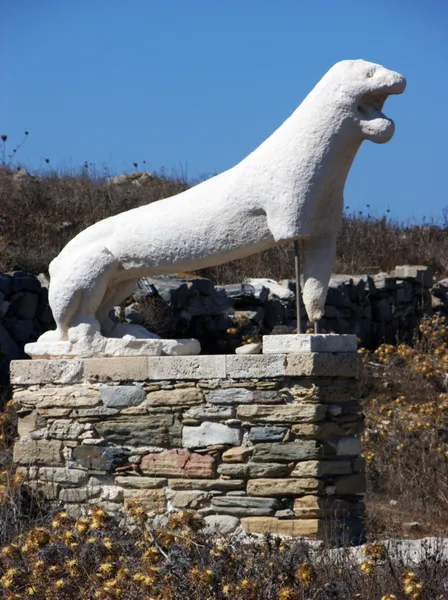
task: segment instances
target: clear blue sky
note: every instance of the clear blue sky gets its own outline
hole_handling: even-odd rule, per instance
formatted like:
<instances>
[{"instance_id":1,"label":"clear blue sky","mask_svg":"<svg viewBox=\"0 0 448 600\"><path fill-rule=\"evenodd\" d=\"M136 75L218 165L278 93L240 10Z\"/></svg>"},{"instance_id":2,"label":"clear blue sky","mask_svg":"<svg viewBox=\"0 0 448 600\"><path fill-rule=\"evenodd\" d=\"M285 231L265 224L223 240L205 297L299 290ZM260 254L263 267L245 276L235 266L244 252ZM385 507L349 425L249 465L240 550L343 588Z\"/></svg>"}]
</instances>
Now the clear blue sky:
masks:
<instances>
[{"instance_id":1,"label":"clear blue sky","mask_svg":"<svg viewBox=\"0 0 448 600\"><path fill-rule=\"evenodd\" d=\"M0 0L0 134L8 134L9 149L21 140L24 129L31 133L17 158L31 169L43 168L43 157L49 157L54 168L80 167L86 160L115 173L134 170L133 161L150 170L185 171L189 178L220 172L234 165L257 146L299 105L302 99L332 64L344 58L363 58L402 72L409 81L404 96L389 98L384 111L396 121L396 136L384 147L365 142L355 162L346 187L346 204L363 211L368 203L379 216L390 206L393 215L403 218L439 217L448 202L447 183L448 163L448 2L444 0L379 0L375 2L335 0Z\"/></svg>"}]
</instances>

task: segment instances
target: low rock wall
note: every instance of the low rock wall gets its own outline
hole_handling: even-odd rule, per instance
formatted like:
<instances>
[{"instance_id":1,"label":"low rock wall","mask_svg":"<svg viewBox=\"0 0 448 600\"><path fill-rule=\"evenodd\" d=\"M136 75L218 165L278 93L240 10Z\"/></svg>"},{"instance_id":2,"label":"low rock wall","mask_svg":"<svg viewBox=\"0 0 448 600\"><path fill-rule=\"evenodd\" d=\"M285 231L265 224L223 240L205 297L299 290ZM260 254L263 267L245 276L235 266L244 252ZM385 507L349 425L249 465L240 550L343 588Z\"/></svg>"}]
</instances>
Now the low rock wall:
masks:
<instances>
[{"instance_id":1,"label":"low rock wall","mask_svg":"<svg viewBox=\"0 0 448 600\"><path fill-rule=\"evenodd\" d=\"M191 276L144 278L136 285L136 291L126 307L116 311L119 318L130 323L145 324L164 337L198 337L204 354L231 353L241 344L269 333L289 333L296 328L295 301L295 285L293 281L276 282L264 279L253 279L243 283L215 287L209 279ZM431 268L416 266L401 266L390 274L351 276L333 276L328 290L325 315L320 325L325 332L352 333L359 337L363 346L372 349L384 342L394 343L398 340L410 340L420 319L435 312L448 316L448 279L434 283ZM0 371L6 372L9 360L26 357L23 350L25 343L36 341L40 334L54 326L46 289L34 275L18 271L11 274L0 274ZM308 327L306 314L302 312L302 330Z\"/></svg>"},{"instance_id":2,"label":"low rock wall","mask_svg":"<svg viewBox=\"0 0 448 600\"><path fill-rule=\"evenodd\" d=\"M14 450L14 460L31 488L45 497L51 504L75 513L101 503L110 513L119 514L125 501L137 500L151 513L164 514L183 509L197 510L209 524L230 532L240 526L248 532L281 534L326 539L359 541L363 536L365 476L359 438L364 424L356 390L361 361L357 354L304 353L285 355L107 358L103 359L14 361L11 366L11 380L14 386L13 400L18 414L18 438Z\"/></svg>"}]
</instances>

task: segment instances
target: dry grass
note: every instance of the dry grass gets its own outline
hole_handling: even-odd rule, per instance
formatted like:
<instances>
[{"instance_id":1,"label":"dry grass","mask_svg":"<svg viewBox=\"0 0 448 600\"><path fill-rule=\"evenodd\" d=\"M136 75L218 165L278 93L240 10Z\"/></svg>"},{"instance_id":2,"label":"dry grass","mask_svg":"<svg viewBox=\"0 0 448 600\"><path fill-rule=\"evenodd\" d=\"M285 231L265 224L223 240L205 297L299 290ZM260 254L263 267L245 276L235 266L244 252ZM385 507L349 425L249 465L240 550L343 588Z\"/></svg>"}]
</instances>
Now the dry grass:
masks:
<instances>
[{"instance_id":1,"label":"dry grass","mask_svg":"<svg viewBox=\"0 0 448 600\"><path fill-rule=\"evenodd\" d=\"M418 339L412 347L402 344L397 346L383 345L373 354L365 353L367 363L365 389L366 430L363 437L364 455L367 463L369 528L382 535L409 535L408 524L414 522L412 535L420 536L448 530L448 380L447 376L448 356L448 326L444 318L433 317L420 324Z\"/></svg>"},{"instance_id":2,"label":"dry grass","mask_svg":"<svg viewBox=\"0 0 448 600\"><path fill-rule=\"evenodd\" d=\"M34 527L2 548L0 554L0 587L6 600L36 599L41 600L109 600L115 598L126 600L268 600L344 599L361 598L367 600L442 599L447 583L446 572L447 560L438 553L427 557L410 570L400 557L392 557L385 545L375 542L366 547L363 561L356 561L349 553L331 554L324 548L314 552L306 543L282 541L267 535L258 543L248 544L204 533L202 518L186 510L170 518L165 526L158 526L148 521L142 508L136 502L127 506L128 515L134 522L133 530L121 529L111 522L100 507L93 507L91 514L74 521L65 513L59 513L39 527Z\"/></svg>"},{"instance_id":3,"label":"dry grass","mask_svg":"<svg viewBox=\"0 0 448 600\"><path fill-rule=\"evenodd\" d=\"M186 189L190 184L182 177L168 176L163 172L139 186L132 183L112 187L107 183L106 174L84 169L74 174L60 174L52 172L38 178L26 177L14 180L14 170L0 167L0 271L20 269L35 273L47 271L49 263L71 238L91 224L111 215L176 194ZM433 267L437 274L446 274L448 270L448 217L446 212L439 223L433 222L416 225L401 223L385 217L375 218L368 214L350 213L345 216L338 240L338 247L335 271L356 274L391 270L398 264L423 264ZM293 277L293 249L289 244L244 259L203 271L203 275L211 277L216 283L233 283L249 277L268 277L278 280Z\"/></svg>"},{"instance_id":4,"label":"dry grass","mask_svg":"<svg viewBox=\"0 0 448 600\"><path fill-rule=\"evenodd\" d=\"M444 600L448 591L447 560L440 555L429 555L411 569L398 555L391 555L382 543L374 540L396 537L444 536L448 528L448 390L445 375L448 358L448 327L444 320L434 318L422 323L412 346L382 346L374 353L364 352L366 368L362 386L367 426L364 443L368 483L367 505L369 546L361 563L348 553L333 554L324 547L317 551L302 542L287 542L267 536L257 545L211 536L204 532L202 522L194 513L185 512L171 518L168 524L153 523L137 503L128 504L127 510L136 526L124 529L107 518L100 507L75 522L66 514L51 515L36 496L30 496L20 477L14 475L10 462L10 451L15 432L15 418L9 400L9 390L5 388L0 426L4 461L0 476L0 596L8 600L106 600L117 598L128 600L304 600L308 599L419 600ZM418 520L417 529L409 530L407 524Z\"/></svg>"}]
</instances>

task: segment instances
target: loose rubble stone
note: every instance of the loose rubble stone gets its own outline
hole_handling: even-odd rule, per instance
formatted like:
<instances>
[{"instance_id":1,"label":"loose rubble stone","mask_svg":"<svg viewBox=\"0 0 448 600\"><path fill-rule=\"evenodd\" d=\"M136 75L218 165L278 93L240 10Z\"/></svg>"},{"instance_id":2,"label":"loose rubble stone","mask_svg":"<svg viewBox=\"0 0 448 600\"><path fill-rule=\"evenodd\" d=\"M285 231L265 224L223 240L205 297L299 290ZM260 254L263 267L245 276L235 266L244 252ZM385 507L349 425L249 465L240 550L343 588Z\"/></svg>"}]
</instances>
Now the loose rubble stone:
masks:
<instances>
[{"instance_id":1,"label":"loose rubble stone","mask_svg":"<svg viewBox=\"0 0 448 600\"><path fill-rule=\"evenodd\" d=\"M191 453L187 450L169 450L161 453L153 454L149 454L143 457L141 461L141 468L144 473L174 477L197 478L212 478L215 474L213 457L206 455L202 455L195 453Z\"/></svg>"},{"instance_id":2,"label":"loose rubble stone","mask_svg":"<svg viewBox=\"0 0 448 600\"><path fill-rule=\"evenodd\" d=\"M237 347L235 350L235 354L240 355L245 355L260 354L262 349L262 347L261 343L249 343L251 344L247 344Z\"/></svg>"},{"instance_id":3,"label":"loose rubble stone","mask_svg":"<svg viewBox=\"0 0 448 600\"><path fill-rule=\"evenodd\" d=\"M146 394L143 388L135 386L118 386L114 387L110 386L104 386L100 388L101 398L105 406L111 408L123 408L133 406L137 406L143 402L146 398Z\"/></svg>"},{"instance_id":4,"label":"loose rubble stone","mask_svg":"<svg viewBox=\"0 0 448 600\"><path fill-rule=\"evenodd\" d=\"M210 515L204 517L204 520L207 525L205 532L210 534L217 533L224 535L231 533L236 530L239 525L239 519L228 515Z\"/></svg>"},{"instance_id":5,"label":"loose rubble stone","mask_svg":"<svg viewBox=\"0 0 448 600\"><path fill-rule=\"evenodd\" d=\"M218 423L204 422L198 427L184 427L182 433L182 446L188 448L195 448L204 447L215 444L227 444L235 446L239 446L242 438L242 433L240 429L235 427L231 427Z\"/></svg>"}]
</instances>

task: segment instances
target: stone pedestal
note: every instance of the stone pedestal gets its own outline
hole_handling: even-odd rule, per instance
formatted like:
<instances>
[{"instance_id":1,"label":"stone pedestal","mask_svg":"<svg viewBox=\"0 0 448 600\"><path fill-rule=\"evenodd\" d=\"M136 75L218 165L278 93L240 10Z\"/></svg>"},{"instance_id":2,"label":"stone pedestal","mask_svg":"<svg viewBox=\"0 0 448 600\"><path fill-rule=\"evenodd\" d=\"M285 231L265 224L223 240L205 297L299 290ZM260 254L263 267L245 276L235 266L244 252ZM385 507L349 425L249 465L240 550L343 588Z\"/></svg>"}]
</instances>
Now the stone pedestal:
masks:
<instances>
[{"instance_id":1,"label":"stone pedestal","mask_svg":"<svg viewBox=\"0 0 448 600\"><path fill-rule=\"evenodd\" d=\"M101 504L111 513L118 513L126 500L139 500L146 509L159 514L187 508L199 511L211 523L222 524L231 529L241 525L246 531L337 540L362 540L365 481L359 437L363 424L356 391L360 365L357 353L301 353L296 354L154 357L16 361L10 366L20 436L14 447L14 461L27 478L28 484L52 503L76 513L81 508Z\"/></svg>"}]
</instances>

